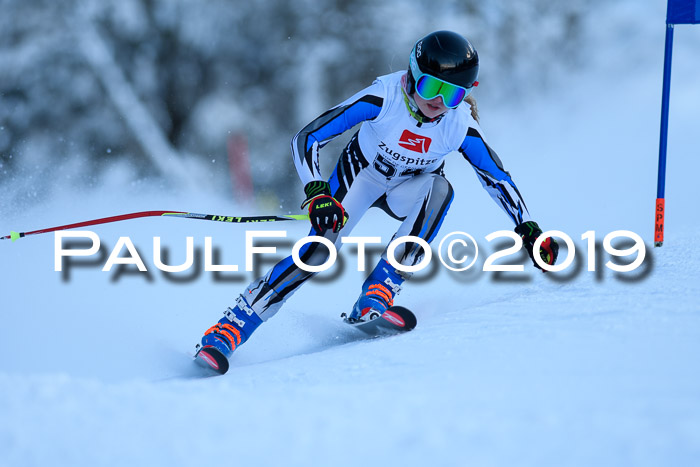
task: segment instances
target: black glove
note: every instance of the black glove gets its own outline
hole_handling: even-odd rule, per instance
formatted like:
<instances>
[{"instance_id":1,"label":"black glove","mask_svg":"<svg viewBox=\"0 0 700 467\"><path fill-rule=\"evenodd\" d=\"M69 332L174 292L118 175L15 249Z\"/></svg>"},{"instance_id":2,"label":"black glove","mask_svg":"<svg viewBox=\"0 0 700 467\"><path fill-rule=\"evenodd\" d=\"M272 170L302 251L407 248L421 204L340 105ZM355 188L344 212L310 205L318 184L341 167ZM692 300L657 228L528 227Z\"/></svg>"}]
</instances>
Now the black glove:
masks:
<instances>
[{"instance_id":1,"label":"black glove","mask_svg":"<svg viewBox=\"0 0 700 467\"><path fill-rule=\"evenodd\" d=\"M340 202L331 196L330 187L329 183L324 181L314 181L307 184L304 188L305 193L307 197L300 207L303 209L309 205L309 215L311 223L314 229L323 236L329 228L335 233L340 231L347 221L349 217Z\"/></svg>"},{"instance_id":2,"label":"black glove","mask_svg":"<svg viewBox=\"0 0 700 467\"><path fill-rule=\"evenodd\" d=\"M515 233L521 237L524 245L535 266L542 269L534 260L533 251L534 244L538 237L543 233L536 222L532 221L527 221L515 227ZM539 254L542 261L550 265L555 264L558 255L559 247L555 239L551 237L547 237L541 244Z\"/></svg>"}]
</instances>

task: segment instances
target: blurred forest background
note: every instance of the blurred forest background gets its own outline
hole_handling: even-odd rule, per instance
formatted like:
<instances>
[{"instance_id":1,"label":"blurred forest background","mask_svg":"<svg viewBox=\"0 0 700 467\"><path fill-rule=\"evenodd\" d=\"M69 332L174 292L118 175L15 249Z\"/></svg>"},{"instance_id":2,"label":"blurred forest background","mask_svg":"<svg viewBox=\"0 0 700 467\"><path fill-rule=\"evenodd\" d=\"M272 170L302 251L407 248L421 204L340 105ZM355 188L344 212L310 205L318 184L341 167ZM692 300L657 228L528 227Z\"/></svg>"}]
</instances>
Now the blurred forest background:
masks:
<instances>
[{"instance_id":1,"label":"blurred forest background","mask_svg":"<svg viewBox=\"0 0 700 467\"><path fill-rule=\"evenodd\" d=\"M4 192L2 205L39 202L64 186L88 190L110 178L131 191L144 186L177 189L183 185L232 194L228 145L235 137L247 144L256 199L295 210L301 197L301 187L290 161L289 141L307 122L369 84L377 76L406 68L409 51L417 39L436 29L449 29L462 33L474 43L480 55L482 67L477 98L496 105L546 91L562 71L569 73L584 65L592 52L585 42L595 26L595 9L600 0L443 1L261 0L251 1L191 0L0 0L0 189ZM324 152L323 163L331 168L346 138ZM245 165L238 162L233 167L245 171Z\"/></svg>"}]
</instances>

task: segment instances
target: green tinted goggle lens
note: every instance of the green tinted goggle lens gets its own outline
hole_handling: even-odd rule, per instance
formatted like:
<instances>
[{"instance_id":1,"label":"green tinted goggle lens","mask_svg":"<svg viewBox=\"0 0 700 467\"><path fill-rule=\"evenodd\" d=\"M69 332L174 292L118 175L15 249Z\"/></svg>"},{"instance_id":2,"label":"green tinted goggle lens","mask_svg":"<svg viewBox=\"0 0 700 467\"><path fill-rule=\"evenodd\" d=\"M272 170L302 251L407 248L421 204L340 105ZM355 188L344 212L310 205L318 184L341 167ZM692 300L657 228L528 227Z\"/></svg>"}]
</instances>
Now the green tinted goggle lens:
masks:
<instances>
[{"instance_id":1,"label":"green tinted goggle lens","mask_svg":"<svg viewBox=\"0 0 700 467\"><path fill-rule=\"evenodd\" d=\"M458 106L470 92L471 88L467 89L444 81L430 75L423 74L416 80L416 90L420 97L426 100L431 100L438 96L442 96L443 101L446 107L450 108L454 108Z\"/></svg>"}]
</instances>

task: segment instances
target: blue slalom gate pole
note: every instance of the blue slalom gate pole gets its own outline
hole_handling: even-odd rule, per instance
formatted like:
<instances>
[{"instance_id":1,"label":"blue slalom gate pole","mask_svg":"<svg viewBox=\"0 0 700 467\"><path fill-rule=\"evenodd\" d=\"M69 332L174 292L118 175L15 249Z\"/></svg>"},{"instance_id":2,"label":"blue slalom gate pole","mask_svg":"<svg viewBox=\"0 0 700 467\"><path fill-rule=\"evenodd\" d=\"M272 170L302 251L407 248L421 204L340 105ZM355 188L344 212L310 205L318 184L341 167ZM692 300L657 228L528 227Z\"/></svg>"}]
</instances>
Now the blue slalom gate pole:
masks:
<instances>
[{"instance_id":1,"label":"blue slalom gate pole","mask_svg":"<svg viewBox=\"0 0 700 467\"><path fill-rule=\"evenodd\" d=\"M669 106L670 96L671 72L674 25L668 23L666 29L662 100L660 134L659 157L655 222L655 233L654 238L655 246L659 247L663 245L664 233L665 195L665 186L666 164L668 133Z\"/></svg>"},{"instance_id":2,"label":"blue slalom gate pole","mask_svg":"<svg viewBox=\"0 0 700 467\"><path fill-rule=\"evenodd\" d=\"M663 79L662 102L660 137L657 193L655 219L655 246L659 247L663 245L664 235L665 191L666 160L667 152L669 110L671 75L671 71L674 25L679 24L700 24L700 0L667 0L667 7L664 66Z\"/></svg>"}]
</instances>

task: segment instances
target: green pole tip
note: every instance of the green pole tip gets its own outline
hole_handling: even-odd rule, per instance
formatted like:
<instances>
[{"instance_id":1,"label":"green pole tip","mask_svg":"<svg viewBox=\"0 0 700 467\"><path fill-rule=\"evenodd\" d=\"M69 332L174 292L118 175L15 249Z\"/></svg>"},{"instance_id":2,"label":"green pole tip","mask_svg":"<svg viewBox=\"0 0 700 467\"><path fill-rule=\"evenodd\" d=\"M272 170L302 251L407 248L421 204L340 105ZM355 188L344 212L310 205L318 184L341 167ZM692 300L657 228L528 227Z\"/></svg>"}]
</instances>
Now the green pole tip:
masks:
<instances>
[{"instance_id":1,"label":"green pole tip","mask_svg":"<svg viewBox=\"0 0 700 467\"><path fill-rule=\"evenodd\" d=\"M20 238L22 238L21 237L20 233L13 231L11 231L10 236L10 237L13 242Z\"/></svg>"}]
</instances>

